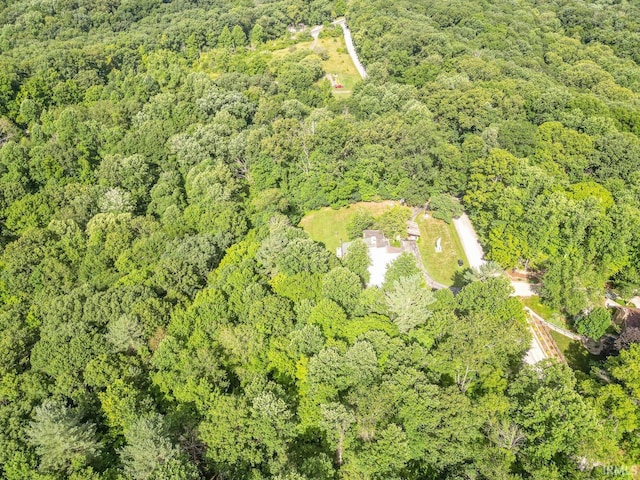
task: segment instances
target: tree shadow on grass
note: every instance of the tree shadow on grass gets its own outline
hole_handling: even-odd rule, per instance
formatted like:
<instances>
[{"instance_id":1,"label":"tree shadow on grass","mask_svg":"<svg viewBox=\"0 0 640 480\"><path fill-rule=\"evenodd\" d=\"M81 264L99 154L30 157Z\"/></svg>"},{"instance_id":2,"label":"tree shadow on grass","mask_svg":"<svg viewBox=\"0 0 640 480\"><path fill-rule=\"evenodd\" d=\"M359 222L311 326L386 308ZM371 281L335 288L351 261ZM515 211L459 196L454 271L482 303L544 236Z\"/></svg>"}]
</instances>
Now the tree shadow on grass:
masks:
<instances>
[{"instance_id":1,"label":"tree shadow on grass","mask_svg":"<svg viewBox=\"0 0 640 480\"><path fill-rule=\"evenodd\" d=\"M601 357L589 353L579 341L572 341L563 353L568 364L573 369L588 374L590 371L592 363L596 362Z\"/></svg>"},{"instance_id":2,"label":"tree shadow on grass","mask_svg":"<svg viewBox=\"0 0 640 480\"><path fill-rule=\"evenodd\" d=\"M454 274L452 278L453 283L452 286L458 289L462 288L463 287L467 284L469 283L467 279L465 279L465 273L468 269L463 268L459 268Z\"/></svg>"}]
</instances>

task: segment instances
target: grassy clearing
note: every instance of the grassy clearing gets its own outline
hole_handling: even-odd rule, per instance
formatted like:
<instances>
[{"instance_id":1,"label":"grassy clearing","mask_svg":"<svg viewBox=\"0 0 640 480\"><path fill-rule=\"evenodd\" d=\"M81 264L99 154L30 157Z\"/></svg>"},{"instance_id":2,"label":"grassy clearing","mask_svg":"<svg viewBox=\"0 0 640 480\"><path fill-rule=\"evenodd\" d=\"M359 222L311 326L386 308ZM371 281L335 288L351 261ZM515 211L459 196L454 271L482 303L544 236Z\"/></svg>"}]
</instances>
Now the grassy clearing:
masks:
<instances>
[{"instance_id":1,"label":"grassy clearing","mask_svg":"<svg viewBox=\"0 0 640 480\"><path fill-rule=\"evenodd\" d=\"M349 241L347 230L347 224L360 209L368 210L375 218L388 209L399 204L398 202L388 201L384 202L359 202L343 208L335 209L328 207L308 213L301 221L299 226L303 228L313 240L323 243L330 252L335 253L341 241Z\"/></svg>"},{"instance_id":2,"label":"grassy clearing","mask_svg":"<svg viewBox=\"0 0 640 480\"><path fill-rule=\"evenodd\" d=\"M589 353L580 342L577 341L563 335L553 330L550 330L550 334L567 361L568 364L572 369L581 371L585 373L589 373L590 365L590 360L598 358Z\"/></svg>"},{"instance_id":3,"label":"grassy clearing","mask_svg":"<svg viewBox=\"0 0 640 480\"><path fill-rule=\"evenodd\" d=\"M328 54L330 58L323 62L323 68L325 72L336 76L339 82L345 88L333 90L335 95L342 95L351 93L356 83L361 81L361 77L347 52L343 37L337 38L329 38L319 39L317 47L324 49Z\"/></svg>"},{"instance_id":4,"label":"grassy clearing","mask_svg":"<svg viewBox=\"0 0 640 480\"><path fill-rule=\"evenodd\" d=\"M419 214L416 218L421 234L418 245L425 268L433 279L445 285L457 285L461 282L460 275L468 266L468 262L454 226L441 220L430 217L426 219L423 214ZM436 253L435 248L437 238L441 238L442 252ZM464 263L462 267L458 266L457 259L462 259Z\"/></svg>"},{"instance_id":5,"label":"grassy clearing","mask_svg":"<svg viewBox=\"0 0 640 480\"><path fill-rule=\"evenodd\" d=\"M520 297L521 302L547 321L562 328L568 329L566 318L558 311L542 303L542 302L539 296L532 296L530 297Z\"/></svg>"},{"instance_id":6,"label":"grassy clearing","mask_svg":"<svg viewBox=\"0 0 640 480\"><path fill-rule=\"evenodd\" d=\"M334 38L319 38L315 46L315 51L324 51L328 54L328 59L322 62L323 70L328 74L335 75L339 83L343 85L343 89L333 89L334 95L347 95L351 93L355 85L361 78L356 68L347 52L343 37L338 37ZM312 41L306 41L295 44L285 49L273 51L271 54L277 57L282 57L298 51L311 49Z\"/></svg>"},{"instance_id":7,"label":"grassy clearing","mask_svg":"<svg viewBox=\"0 0 640 480\"><path fill-rule=\"evenodd\" d=\"M330 75L335 81L344 87L340 89L332 88L334 96L347 96L351 94L353 89L358 82L362 80L352 60L348 53L342 36L336 37L319 38L314 44L308 33L296 35L297 38L281 39L270 41L260 47L255 51L239 51L238 61L241 66L245 62L250 62L250 59L260 57L261 61L268 63L273 60L280 59L298 52L311 52L311 46L321 60L322 68L326 75L319 82L331 82L326 76ZM196 70L207 73L213 80L221 75L217 69L215 60L220 51L218 48L208 52L204 52L194 66Z\"/></svg>"}]
</instances>

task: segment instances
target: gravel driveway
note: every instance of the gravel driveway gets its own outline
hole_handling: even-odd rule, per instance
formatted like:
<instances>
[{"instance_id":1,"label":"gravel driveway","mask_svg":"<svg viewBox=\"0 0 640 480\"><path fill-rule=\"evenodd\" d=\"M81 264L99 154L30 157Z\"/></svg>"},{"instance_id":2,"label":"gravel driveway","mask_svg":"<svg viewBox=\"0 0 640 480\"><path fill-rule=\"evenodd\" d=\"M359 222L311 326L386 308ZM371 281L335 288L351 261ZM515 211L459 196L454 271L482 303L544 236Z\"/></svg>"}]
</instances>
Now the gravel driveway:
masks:
<instances>
[{"instance_id":1,"label":"gravel driveway","mask_svg":"<svg viewBox=\"0 0 640 480\"><path fill-rule=\"evenodd\" d=\"M471 268L478 268L485 262L483 258L484 254L474 229L469 218L466 213L459 218L453 220L454 225Z\"/></svg>"}]
</instances>

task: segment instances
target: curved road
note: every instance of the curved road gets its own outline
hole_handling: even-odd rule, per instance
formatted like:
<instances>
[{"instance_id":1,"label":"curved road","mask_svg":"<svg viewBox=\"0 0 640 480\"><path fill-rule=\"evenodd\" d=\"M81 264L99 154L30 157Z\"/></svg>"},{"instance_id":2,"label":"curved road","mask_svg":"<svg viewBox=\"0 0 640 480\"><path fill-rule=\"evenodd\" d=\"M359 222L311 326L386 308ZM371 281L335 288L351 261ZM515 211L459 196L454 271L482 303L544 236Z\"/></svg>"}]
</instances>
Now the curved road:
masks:
<instances>
[{"instance_id":1,"label":"curved road","mask_svg":"<svg viewBox=\"0 0 640 480\"><path fill-rule=\"evenodd\" d=\"M553 356L562 361L566 361L545 327L554 329L567 336L574 339L579 336L550 324L526 307L530 320L529 324L532 334L532 346L525 359L527 363L534 364L548 356ZM477 269L485 263L483 250L472 224L467 215L463 214L460 218L453 219L454 226L459 237L470 267ZM351 33L346 24L346 18L342 18L332 22L342 27L347 50L356 68L363 79L367 78L367 73L357 54ZM450 288L432 279L424 267L419 250L414 242L407 242L410 249L417 259L428 286L434 289ZM515 295L524 297L536 294L531 285L525 282L519 282L511 281ZM411 220L415 220L415 213Z\"/></svg>"},{"instance_id":2,"label":"curved road","mask_svg":"<svg viewBox=\"0 0 640 480\"><path fill-rule=\"evenodd\" d=\"M470 266L476 269L485 263L483 250L476 233L470 220L466 213L453 220L456 231L461 241L462 246ZM511 280L511 285L514 290L514 295L518 297L529 297L537 294L535 290L536 287L527 282Z\"/></svg>"},{"instance_id":3,"label":"curved road","mask_svg":"<svg viewBox=\"0 0 640 480\"><path fill-rule=\"evenodd\" d=\"M311 50L314 50L315 48L320 34L323 29L323 25L319 25L314 27L310 30L310 33L313 39L313 41L310 47Z\"/></svg>"},{"instance_id":4,"label":"curved road","mask_svg":"<svg viewBox=\"0 0 640 480\"><path fill-rule=\"evenodd\" d=\"M438 290L442 289L453 288L442 284L434 280L427 272L422 261L419 250L415 241L407 241L402 243L407 247L416 258L418 266L422 272L424 277L427 284L430 288Z\"/></svg>"}]
</instances>

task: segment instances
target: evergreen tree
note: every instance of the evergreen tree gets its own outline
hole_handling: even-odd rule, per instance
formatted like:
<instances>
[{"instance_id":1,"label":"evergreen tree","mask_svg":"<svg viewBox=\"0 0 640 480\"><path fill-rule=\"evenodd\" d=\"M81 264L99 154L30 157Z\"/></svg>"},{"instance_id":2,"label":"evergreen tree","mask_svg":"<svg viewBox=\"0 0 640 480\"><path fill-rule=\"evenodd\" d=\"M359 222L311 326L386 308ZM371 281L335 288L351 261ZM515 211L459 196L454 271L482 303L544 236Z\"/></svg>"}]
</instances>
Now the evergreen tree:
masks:
<instances>
[{"instance_id":1,"label":"evergreen tree","mask_svg":"<svg viewBox=\"0 0 640 480\"><path fill-rule=\"evenodd\" d=\"M231 31L231 35L233 47L237 49L245 46L247 42L246 34L240 26L236 25Z\"/></svg>"},{"instance_id":2,"label":"evergreen tree","mask_svg":"<svg viewBox=\"0 0 640 480\"><path fill-rule=\"evenodd\" d=\"M74 411L58 402L47 400L35 409L34 418L27 430L28 441L35 447L37 453L40 457L40 468L44 471L70 474L74 469L88 465L98 454L100 450L100 443L98 442L94 425L90 423L83 423Z\"/></svg>"},{"instance_id":3,"label":"evergreen tree","mask_svg":"<svg viewBox=\"0 0 640 480\"><path fill-rule=\"evenodd\" d=\"M259 24L255 24L250 33L250 40L251 44L255 47L262 44L266 37L263 27Z\"/></svg>"},{"instance_id":4,"label":"evergreen tree","mask_svg":"<svg viewBox=\"0 0 640 480\"><path fill-rule=\"evenodd\" d=\"M222 30L218 38L217 46L220 48L231 48L234 44L234 40L228 26L225 25Z\"/></svg>"},{"instance_id":5,"label":"evergreen tree","mask_svg":"<svg viewBox=\"0 0 640 480\"><path fill-rule=\"evenodd\" d=\"M125 431L125 437L127 444L121 449L121 456L124 466L125 473L130 477L136 480L156 479L161 480L195 480L200 478L196 468L186 458L179 448L173 444L167 435L162 415L151 413L142 416Z\"/></svg>"}]
</instances>

